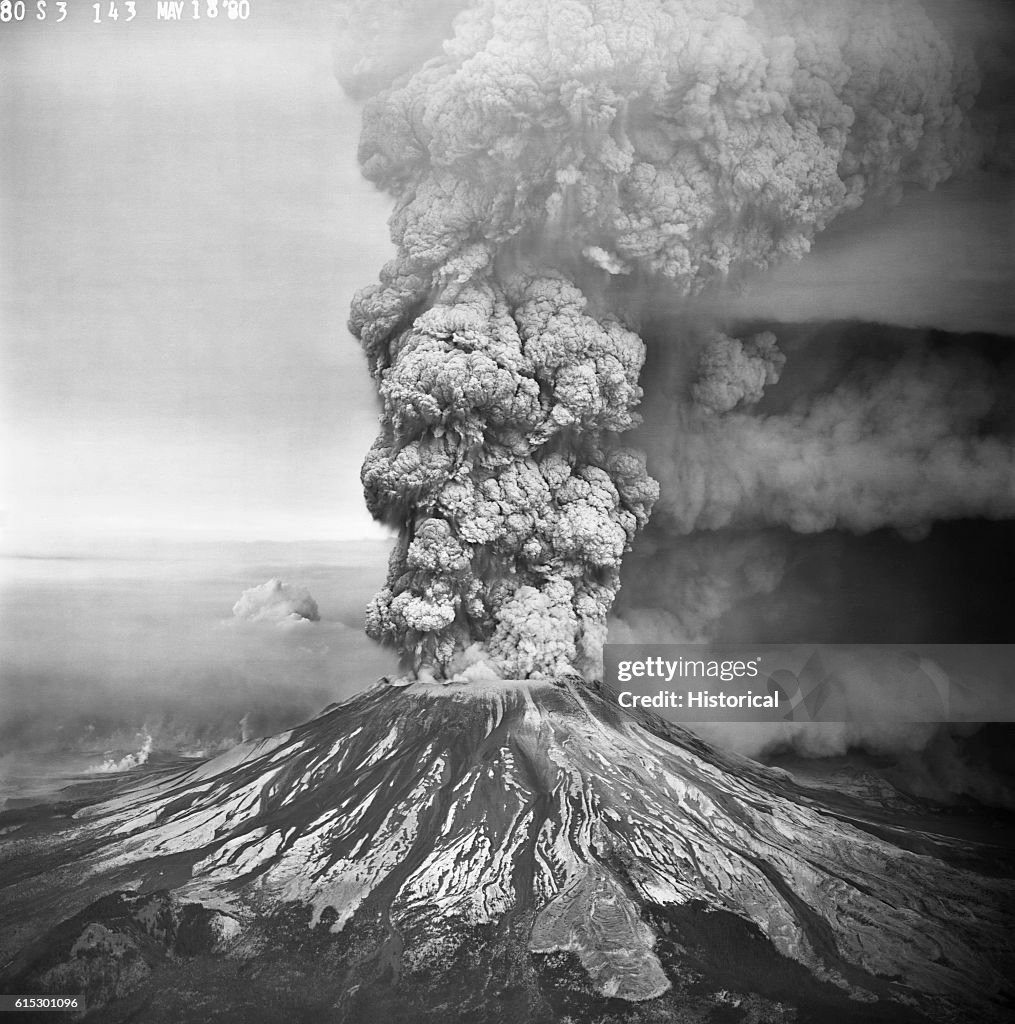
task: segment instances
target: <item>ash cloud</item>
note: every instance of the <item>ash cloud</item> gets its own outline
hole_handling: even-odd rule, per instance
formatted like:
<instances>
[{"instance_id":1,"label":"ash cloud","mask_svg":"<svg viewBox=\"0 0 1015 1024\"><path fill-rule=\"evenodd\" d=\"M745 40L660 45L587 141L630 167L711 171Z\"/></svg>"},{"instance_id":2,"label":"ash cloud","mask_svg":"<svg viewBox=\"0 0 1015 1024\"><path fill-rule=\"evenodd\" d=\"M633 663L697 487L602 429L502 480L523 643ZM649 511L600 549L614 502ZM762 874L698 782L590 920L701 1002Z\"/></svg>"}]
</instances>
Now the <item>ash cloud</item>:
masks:
<instances>
[{"instance_id":1,"label":"ash cloud","mask_svg":"<svg viewBox=\"0 0 1015 1024\"><path fill-rule=\"evenodd\" d=\"M870 204L839 219L819 237L805 260L785 263L744 283L744 287L718 289L696 301L701 313L721 320L817 321L856 320L962 333L1010 334L1015 318L1015 185L1010 174L964 175L930 192L909 189L897 205Z\"/></svg>"},{"instance_id":2,"label":"ash cloud","mask_svg":"<svg viewBox=\"0 0 1015 1024\"><path fill-rule=\"evenodd\" d=\"M980 726L940 728L925 746L919 749L905 751L886 774L890 781L914 795L944 803L951 803L962 797L970 798L984 805L1015 809L1015 786L1012 781L1012 764L1005 765L1003 756L998 756L997 742L992 735L996 728L988 725L973 743L969 739L980 732ZM1005 742L1004 749L1010 751L1010 743Z\"/></svg>"},{"instance_id":3,"label":"ash cloud","mask_svg":"<svg viewBox=\"0 0 1015 1024\"><path fill-rule=\"evenodd\" d=\"M676 542L664 531L652 526L633 553L625 570L625 584L610 624L610 641L614 643L704 643L717 639L722 628L735 635L741 631L730 620L744 603L770 594L782 583L791 549L785 536L769 532L726 534L703 532Z\"/></svg>"},{"instance_id":4,"label":"ash cloud","mask_svg":"<svg viewBox=\"0 0 1015 1024\"><path fill-rule=\"evenodd\" d=\"M678 532L783 525L802 533L836 529L864 532L888 526L919 536L935 521L968 517L1009 518L1015 513L1015 434L1010 397L1015 377L1015 360L992 360L959 343L945 350L915 343L900 354L867 357L849 369L829 391L802 396L780 416L718 408L718 404L759 386L764 365L748 358L723 360L725 377L720 388L695 386L695 401L686 404L664 400L656 403L646 441L652 467L663 487L660 509Z\"/></svg>"},{"instance_id":5,"label":"ash cloud","mask_svg":"<svg viewBox=\"0 0 1015 1024\"><path fill-rule=\"evenodd\" d=\"M386 351L391 364L380 379L384 430L364 464L362 476L371 513L399 528L401 537L390 562L388 584L368 608L367 632L409 653L414 667L448 668L458 652L481 640L496 671L514 677L562 672L573 666L596 666L605 634L606 615L619 586L620 559L645 521L658 492L638 453L618 443L616 436L639 422L633 409L642 395L637 380L644 353L642 340L613 317L593 315L582 292L562 273L545 271L474 282L423 313Z\"/></svg>"},{"instance_id":6,"label":"ash cloud","mask_svg":"<svg viewBox=\"0 0 1015 1024\"><path fill-rule=\"evenodd\" d=\"M125 559L9 559L0 599L5 655L0 681L0 749L15 758L43 752L83 758L82 768L120 761L140 751L139 732L152 738L151 757L213 754L241 740L291 727L396 668L395 659L362 635L363 608L385 563L381 545L331 545L305 555L248 545L186 549L180 557ZM251 579L301 579L319 601L320 621L279 627L272 620L252 622L229 614L238 596Z\"/></svg>"},{"instance_id":7,"label":"ash cloud","mask_svg":"<svg viewBox=\"0 0 1015 1024\"><path fill-rule=\"evenodd\" d=\"M710 742L747 756L794 769L796 757L811 762L830 761L834 768L837 759L848 755L874 777L881 777L906 794L944 804L954 804L970 800L985 806L1015 810L1015 788L1011 764L996 755L997 740L990 735L999 726L980 723L950 725L931 723L897 724L888 728L869 721L857 723L705 724L695 725L694 731ZM1010 749L1010 733L1004 733L1006 747ZM799 772L805 781L812 769Z\"/></svg>"},{"instance_id":8,"label":"ash cloud","mask_svg":"<svg viewBox=\"0 0 1015 1024\"><path fill-rule=\"evenodd\" d=\"M147 763L152 753L154 745L154 738L146 729L141 735L141 743L138 749L119 758L111 756L106 758L101 763L86 769L87 773L92 774L117 773L140 767Z\"/></svg>"},{"instance_id":9,"label":"ash cloud","mask_svg":"<svg viewBox=\"0 0 1015 1024\"><path fill-rule=\"evenodd\" d=\"M778 419L764 416L764 391L778 382L784 361L771 333L738 338L715 322L702 331L641 339L645 296L665 292L675 304L806 253L824 227L870 200L890 203L907 187L931 187L998 156L999 119L976 102L983 78L969 39L916 3L696 2L509 1L463 4L439 49L431 32L400 49L396 62L385 49L420 9L417 3L384 4L396 33L379 51L369 19L357 31L357 4L348 4L341 52L365 54L339 71L347 90L368 95L359 155L364 174L396 199L390 224L397 255L354 300L350 327L362 344L383 403L382 431L363 468L371 513L400 530L386 586L368 609L368 632L399 650L410 669L448 675L463 656L508 676L540 676L574 668L595 675L622 561L658 500L657 519L674 535L721 526L784 523L795 529L868 528L887 523L915 532L942 515L1008 515L1011 497L993 475L1011 460L1005 445L981 435L990 411L974 393L984 374L974 365L914 357L878 380L856 376ZM638 426L642 364L656 346L673 353L655 364L680 368L651 378L647 438L658 487L623 434ZM666 608L677 632L702 636L725 602L722 569L702 588L705 612ZM779 570L769 568L749 586L774 588ZM974 376L965 389L948 381L966 371Z\"/></svg>"},{"instance_id":10,"label":"ash cloud","mask_svg":"<svg viewBox=\"0 0 1015 1024\"><path fill-rule=\"evenodd\" d=\"M267 622L283 626L320 621L320 615L317 603L306 588L284 584L279 578L272 578L263 584L244 590L232 610L233 615L238 619L254 622Z\"/></svg>"},{"instance_id":11,"label":"ash cloud","mask_svg":"<svg viewBox=\"0 0 1015 1024\"><path fill-rule=\"evenodd\" d=\"M718 331L712 331L705 344L699 360L698 377L692 391L693 403L701 412L718 414L755 405L761 400L767 387L778 382L786 357L779 351L774 333L766 331L744 340L730 337Z\"/></svg>"}]
</instances>

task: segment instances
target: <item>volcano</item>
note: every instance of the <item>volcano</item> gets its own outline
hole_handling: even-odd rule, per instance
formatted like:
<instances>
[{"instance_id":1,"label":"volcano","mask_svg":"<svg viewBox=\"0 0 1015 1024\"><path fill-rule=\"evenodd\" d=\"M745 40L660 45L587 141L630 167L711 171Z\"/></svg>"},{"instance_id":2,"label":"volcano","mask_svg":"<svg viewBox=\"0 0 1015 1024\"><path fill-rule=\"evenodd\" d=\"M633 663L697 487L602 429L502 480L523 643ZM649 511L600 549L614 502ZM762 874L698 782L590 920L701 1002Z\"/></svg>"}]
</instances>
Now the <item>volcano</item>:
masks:
<instances>
[{"instance_id":1,"label":"volcano","mask_svg":"<svg viewBox=\"0 0 1015 1024\"><path fill-rule=\"evenodd\" d=\"M607 692L572 678L398 686L387 680L293 730L242 745L207 763L157 772L95 803L57 805L49 819L9 811L3 821L3 991L85 992L89 1021L641 1021L1002 1021L1012 1017L1013 896L1015 885L1001 865L962 841L909 826L895 814L800 785L788 773L720 752L650 713L620 711Z\"/></svg>"}]
</instances>

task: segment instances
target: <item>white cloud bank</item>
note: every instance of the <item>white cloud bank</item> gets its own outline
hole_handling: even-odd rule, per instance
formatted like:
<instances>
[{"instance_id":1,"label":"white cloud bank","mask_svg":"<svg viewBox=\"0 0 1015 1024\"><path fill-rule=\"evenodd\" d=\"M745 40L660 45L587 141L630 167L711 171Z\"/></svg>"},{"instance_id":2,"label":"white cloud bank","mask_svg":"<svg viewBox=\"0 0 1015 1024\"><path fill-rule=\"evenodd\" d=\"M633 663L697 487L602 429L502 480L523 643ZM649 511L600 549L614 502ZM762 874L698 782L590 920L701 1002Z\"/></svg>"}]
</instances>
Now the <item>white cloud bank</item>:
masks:
<instances>
[{"instance_id":1,"label":"white cloud bank","mask_svg":"<svg viewBox=\"0 0 1015 1024\"><path fill-rule=\"evenodd\" d=\"M263 584L245 590L233 607L233 615L240 619L257 622L267 622L282 625L319 621L320 615L316 601L305 588L287 585L277 578L272 578Z\"/></svg>"}]
</instances>

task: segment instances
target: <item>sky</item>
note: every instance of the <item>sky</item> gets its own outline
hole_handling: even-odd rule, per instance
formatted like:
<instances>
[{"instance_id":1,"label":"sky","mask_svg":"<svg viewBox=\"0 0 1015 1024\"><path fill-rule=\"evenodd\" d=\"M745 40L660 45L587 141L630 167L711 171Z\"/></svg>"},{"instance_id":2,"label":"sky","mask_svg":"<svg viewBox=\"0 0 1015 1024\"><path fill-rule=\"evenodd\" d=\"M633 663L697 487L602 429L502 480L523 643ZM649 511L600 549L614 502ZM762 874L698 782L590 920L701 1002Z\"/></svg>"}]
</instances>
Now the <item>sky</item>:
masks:
<instances>
[{"instance_id":1,"label":"sky","mask_svg":"<svg viewBox=\"0 0 1015 1024\"><path fill-rule=\"evenodd\" d=\"M142 1L134 22L94 22L91 5L72 5L67 20L8 24L0 38L0 122L5 140L0 165L0 551L48 553L158 538L175 541L349 539L384 535L364 510L357 471L376 431L377 403L357 345L344 328L350 299L392 253L385 222L392 202L362 179L355 161L360 110L338 87L331 61L332 15L328 2L260 0L245 23L227 18L156 22L154 2ZM784 265L743 294L712 297L723 316L874 317L883 321L958 329L1002 330L1013 318L1015 204L1010 185L959 183L832 229L803 263Z\"/></svg>"},{"instance_id":2,"label":"sky","mask_svg":"<svg viewBox=\"0 0 1015 1024\"><path fill-rule=\"evenodd\" d=\"M0 502L6 553L43 553L153 537L171 540L342 539L382 535L363 508L358 467L376 431L377 410L362 354L345 327L349 300L390 254L386 223L390 201L361 179L355 160L359 108L342 94L332 71L329 4L304 1L293 7L260 0L247 22L226 19L157 23L154 4L141 0L135 22L92 22L92 7L72 4L68 20L56 25L54 4L47 21L5 25L0 42L0 122L5 140L0 165Z\"/></svg>"},{"instance_id":3,"label":"sky","mask_svg":"<svg viewBox=\"0 0 1015 1024\"><path fill-rule=\"evenodd\" d=\"M1010 335L1015 317L1015 190L1010 176L974 173L957 177L930 191L912 188L895 207L872 202L836 221L820 236L811 253L801 261L787 261L754 280L740 293L722 290L701 299L702 309L729 318L767 318L777 321L862 320L960 333L979 332Z\"/></svg>"}]
</instances>

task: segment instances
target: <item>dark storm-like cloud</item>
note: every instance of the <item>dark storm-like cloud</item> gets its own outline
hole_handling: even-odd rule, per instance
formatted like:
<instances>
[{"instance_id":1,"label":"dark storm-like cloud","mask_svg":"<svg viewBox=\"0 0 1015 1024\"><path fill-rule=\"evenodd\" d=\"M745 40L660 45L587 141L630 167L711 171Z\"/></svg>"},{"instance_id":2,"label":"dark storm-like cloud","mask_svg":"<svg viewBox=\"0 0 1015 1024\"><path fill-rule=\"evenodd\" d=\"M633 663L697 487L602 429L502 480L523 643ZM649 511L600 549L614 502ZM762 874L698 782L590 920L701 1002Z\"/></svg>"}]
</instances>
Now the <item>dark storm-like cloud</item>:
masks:
<instances>
[{"instance_id":1,"label":"dark storm-like cloud","mask_svg":"<svg viewBox=\"0 0 1015 1024\"><path fill-rule=\"evenodd\" d=\"M362 473L371 512L401 530L386 586L371 606L367 629L402 652L411 668L452 675L463 651L484 648L490 671L511 676L543 676L575 667L595 675L624 555L656 502L657 487L621 434L637 425L644 348L637 299L649 282L685 297L806 253L823 228L871 198L894 199L906 185L932 187L996 152L997 124L975 107L981 76L970 46L916 3L666 2L491 0L462 7L440 47L431 33L400 50L397 35L420 12L417 4L391 3L392 34L380 49L369 17L357 36L359 5L347 5L342 52L364 54L339 72L349 90L368 95L359 155L365 175L395 197L390 229L398 254L354 300L351 327L362 343L385 406L382 430ZM697 352L696 377L671 380L673 401L652 450L666 521L679 532L731 522L783 522L804 529L892 522L908 529L942 514L1005 513L1009 498L988 478L1006 458L987 442L952 441L981 415L970 399L942 413L934 403L954 399L932 365L915 365L909 384L891 375L878 392L883 406L895 402L894 419L853 437L822 471L805 459L796 507L781 509L778 481L785 457L829 449L829 421L842 412L854 426L873 411L858 389L845 385L790 419L764 427L747 411L779 376L782 358L770 336L736 339L713 326L707 342L674 331L665 344ZM911 504L913 462L930 459L926 485ZM824 488L842 479L847 491L824 502ZM875 470L858 476L858 459ZM881 481L898 472L902 486Z\"/></svg>"},{"instance_id":2,"label":"dark storm-like cloud","mask_svg":"<svg viewBox=\"0 0 1015 1024\"><path fill-rule=\"evenodd\" d=\"M663 489L660 510L680 533L716 528L785 525L801 533L843 528L861 533L886 526L919 533L935 521L980 516L997 519L1015 515L1015 425L1010 422L1013 360L996 363L958 344L945 351L914 344L901 357L869 358L850 369L829 391L801 397L782 415L758 415L729 408L716 416L717 393L726 401L758 386L764 367L740 355L738 364L726 359L723 387L697 385L692 403L662 402L647 434L651 463Z\"/></svg>"}]
</instances>

